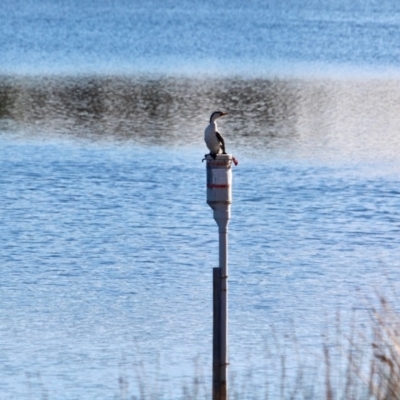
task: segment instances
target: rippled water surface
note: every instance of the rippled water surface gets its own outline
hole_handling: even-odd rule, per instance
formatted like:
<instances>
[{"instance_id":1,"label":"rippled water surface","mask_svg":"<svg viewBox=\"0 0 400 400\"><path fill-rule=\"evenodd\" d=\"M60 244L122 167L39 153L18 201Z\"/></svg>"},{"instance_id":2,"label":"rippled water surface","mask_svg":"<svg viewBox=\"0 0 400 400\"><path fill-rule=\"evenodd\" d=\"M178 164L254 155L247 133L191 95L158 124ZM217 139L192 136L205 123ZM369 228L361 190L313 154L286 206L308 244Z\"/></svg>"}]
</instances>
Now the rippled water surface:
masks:
<instances>
[{"instance_id":1,"label":"rippled water surface","mask_svg":"<svg viewBox=\"0 0 400 400\"><path fill-rule=\"evenodd\" d=\"M15 73L56 73L77 72L81 73L114 72L134 73L145 72L201 74L208 73L228 74L237 73L262 74L304 71L304 66L315 65L324 73L327 66L398 67L400 62L399 35L400 5L395 1L361 0L339 0L334 2L315 0L282 2L278 0L254 0L244 3L238 0L195 1L129 0L110 0L99 2L92 0L67 0L56 2L48 0L4 0L0 12L0 44L2 51L0 71Z\"/></svg>"},{"instance_id":2,"label":"rippled water surface","mask_svg":"<svg viewBox=\"0 0 400 400\"><path fill-rule=\"evenodd\" d=\"M175 400L196 375L207 394L211 371L212 269L217 263L217 228L205 200L204 129L213 110L222 109L230 113L218 122L229 151L240 160L234 171L232 218L230 225L230 370L245 381L255 380L260 388L268 376L272 395L279 391L281 354L296 349L303 359L320 352L324 336L336 325L336 313L341 309L344 332L355 311L358 328L368 326L367 297L376 291L387 295L396 290L399 265L398 239L400 228L400 103L398 67L398 8L393 2L338 2L334 4L259 2L176 3L151 1L144 5L120 1L104 3L67 1L59 5L51 2L5 2L0 11L0 219L0 266L0 390L3 398L112 399L140 393L140 388ZM287 360L289 378L296 363L291 356ZM322 374L313 360L315 381Z\"/></svg>"},{"instance_id":3,"label":"rippled water surface","mask_svg":"<svg viewBox=\"0 0 400 400\"><path fill-rule=\"evenodd\" d=\"M116 79L11 80L5 77L1 89L2 102L1 213L2 268L1 359L2 390L11 397L32 391L67 398L107 398L120 392L117 380L126 375L134 387L139 362L144 362L152 377L159 366L160 385L174 393L193 373L196 357L208 382L211 359L211 272L217 261L217 229L205 200L205 166L200 162L203 155L202 130L207 123L209 106L230 110L230 115L219 123L229 148L241 161L234 171L234 200L230 230L230 341L232 370L238 372L253 368L263 376L269 362L263 346L270 340L271 325L281 338L295 329L306 352L318 350L321 334L339 309L365 308L365 295L393 284L399 267L397 239L400 227L398 110L396 81L215 80L211 83L173 79Z\"/></svg>"}]
</instances>

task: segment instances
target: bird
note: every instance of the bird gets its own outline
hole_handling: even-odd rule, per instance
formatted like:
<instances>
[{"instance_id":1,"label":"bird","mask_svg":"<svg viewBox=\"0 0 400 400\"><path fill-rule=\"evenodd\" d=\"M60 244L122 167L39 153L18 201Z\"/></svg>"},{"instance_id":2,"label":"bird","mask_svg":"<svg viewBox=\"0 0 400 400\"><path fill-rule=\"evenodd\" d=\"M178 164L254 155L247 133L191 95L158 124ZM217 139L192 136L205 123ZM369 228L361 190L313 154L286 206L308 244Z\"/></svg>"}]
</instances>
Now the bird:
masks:
<instances>
[{"instance_id":1,"label":"bird","mask_svg":"<svg viewBox=\"0 0 400 400\"><path fill-rule=\"evenodd\" d=\"M225 143L223 138L218 131L216 119L229 114L224 112L216 111L211 114L210 118L210 122L205 130L204 137L205 142L207 146L210 151L210 155L214 160L216 157L216 155L221 153L226 155L225 147Z\"/></svg>"}]
</instances>

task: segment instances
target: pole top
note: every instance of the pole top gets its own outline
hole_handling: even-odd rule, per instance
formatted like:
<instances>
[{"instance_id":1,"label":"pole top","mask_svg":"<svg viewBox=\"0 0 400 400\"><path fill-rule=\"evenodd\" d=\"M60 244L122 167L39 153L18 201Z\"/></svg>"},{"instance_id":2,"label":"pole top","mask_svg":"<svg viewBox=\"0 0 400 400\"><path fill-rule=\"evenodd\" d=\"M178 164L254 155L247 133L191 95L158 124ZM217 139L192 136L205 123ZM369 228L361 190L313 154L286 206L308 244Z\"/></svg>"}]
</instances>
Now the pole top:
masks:
<instances>
[{"instance_id":1,"label":"pole top","mask_svg":"<svg viewBox=\"0 0 400 400\"><path fill-rule=\"evenodd\" d=\"M230 154L219 154L215 155L215 158L212 157L211 154L206 154L204 158L207 162L218 161L228 161L232 160L233 156Z\"/></svg>"},{"instance_id":2,"label":"pole top","mask_svg":"<svg viewBox=\"0 0 400 400\"><path fill-rule=\"evenodd\" d=\"M203 161L206 160L207 164L207 166L213 166L222 165L229 166L229 168L232 164L232 161L235 165L239 165L237 160L233 155L229 154L216 154L214 159L210 154L206 154L203 160Z\"/></svg>"},{"instance_id":3,"label":"pole top","mask_svg":"<svg viewBox=\"0 0 400 400\"><path fill-rule=\"evenodd\" d=\"M222 154L220 153L215 156L216 158L214 159L219 160L230 160L234 157L230 154ZM213 160L213 157L209 154L205 156L206 160Z\"/></svg>"}]
</instances>

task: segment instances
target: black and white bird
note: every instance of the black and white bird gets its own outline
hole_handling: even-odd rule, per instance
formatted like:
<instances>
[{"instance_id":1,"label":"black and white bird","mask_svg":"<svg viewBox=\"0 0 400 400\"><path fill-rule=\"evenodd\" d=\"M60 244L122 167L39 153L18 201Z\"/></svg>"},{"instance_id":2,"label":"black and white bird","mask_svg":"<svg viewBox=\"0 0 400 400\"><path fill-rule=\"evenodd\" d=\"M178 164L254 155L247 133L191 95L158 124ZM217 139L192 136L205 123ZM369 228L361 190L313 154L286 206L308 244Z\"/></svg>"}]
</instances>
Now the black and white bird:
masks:
<instances>
[{"instance_id":1,"label":"black and white bird","mask_svg":"<svg viewBox=\"0 0 400 400\"><path fill-rule=\"evenodd\" d=\"M225 143L223 138L218 131L216 120L217 119L228 114L220 111L216 111L211 114L210 118L210 122L205 130L204 139L207 146L210 151L210 155L214 160L217 154L226 154L225 147Z\"/></svg>"}]
</instances>

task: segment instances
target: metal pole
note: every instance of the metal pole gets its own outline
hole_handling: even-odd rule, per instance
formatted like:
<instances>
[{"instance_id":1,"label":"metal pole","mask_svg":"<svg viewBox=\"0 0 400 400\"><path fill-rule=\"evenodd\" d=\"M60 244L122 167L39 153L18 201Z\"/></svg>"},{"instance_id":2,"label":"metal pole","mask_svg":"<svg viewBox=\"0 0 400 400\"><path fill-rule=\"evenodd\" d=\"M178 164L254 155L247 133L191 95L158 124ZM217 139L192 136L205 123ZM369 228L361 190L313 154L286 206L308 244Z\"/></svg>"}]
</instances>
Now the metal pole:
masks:
<instances>
[{"instance_id":1,"label":"metal pole","mask_svg":"<svg viewBox=\"0 0 400 400\"><path fill-rule=\"evenodd\" d=\"M221 383L220 368L221 363L220 346L220 293L221 279L220 268L216 267L218 268L213 268L213 360L212 391L213 395L212 398L213 400L221 398L220 391Z\"/></svg>"},{"instance_id":2,"label":"metal pole","mask_svg":"<svg viewBox=\"0 0 400 400\"><path fill-rule=\"evenodd\" d=\"M228 400L228 382L227 377L228 355L228 285L227 281L228 277L228 241L227 237L228 231L228 225L230 218L230 206L232 202L232 155L220 154L214 159L207 157L207 202L213 210L214 218L218 225L219 237L219 267L214 269L213 274L213 308L214 312L213 325L213 400Z\"/></svg>"}]
</instances>

